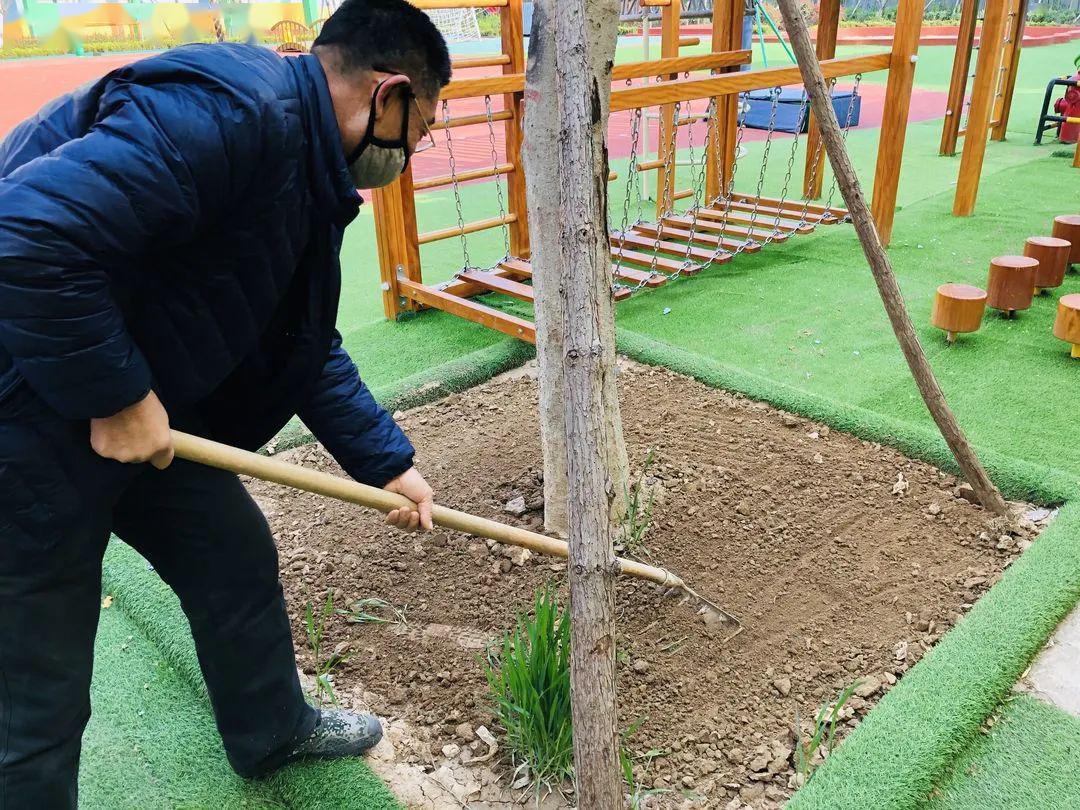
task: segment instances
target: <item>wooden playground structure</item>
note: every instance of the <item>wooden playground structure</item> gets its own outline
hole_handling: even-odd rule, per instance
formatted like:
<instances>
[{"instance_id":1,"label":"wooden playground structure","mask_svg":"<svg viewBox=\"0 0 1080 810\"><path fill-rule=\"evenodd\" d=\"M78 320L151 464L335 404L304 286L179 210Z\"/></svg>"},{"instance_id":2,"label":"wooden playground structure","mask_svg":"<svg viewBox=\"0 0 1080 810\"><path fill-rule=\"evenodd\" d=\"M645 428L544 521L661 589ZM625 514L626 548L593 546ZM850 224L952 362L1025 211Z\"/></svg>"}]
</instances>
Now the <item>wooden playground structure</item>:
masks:
<instances>
[{"instance_id":1,"label":"wooden playground structure","mask_svg":"<svg viewBox=\"0 0 1080 810\"><path fill-rule=\"evenodd\" d=\"M611 229L612 283L616 300L751 252L811 233L818 227L847 221L847 210L832 204L836 184L823 196L824 152L813 117L809 117L801 194L788 192L800 138L797 130L789 146L781 142L787 162L782 192L769 196L763 190L781 86L802 84L798 66L739 70L752 62L751 51L741 49L743 0L715 0L710 53L681 57L680 48L698 44L698 38L680 36L680 0L649 0L644 5L660 9L661 54L659 59L614 65L610 116L630 114L631 146L621 218ZM412 0L421 9L498 7L501 20L501 53L453 59L454 68L495 68L495 75L455 79L443 90L441 119L431 128L444 132L449 152L448 173L414 182L411 168L390 186L372 191L384 309L388 318L425 308L437 308L529 342L535 342L534 322L476 300L480 294L494 293L533 303L525 181L521 163L522 119L525 89L522 0ZM889 71L872 194L872 213L883 244L891 234L923 9L920 0L900 0L893 46L889 52L835 59L839 0L821 0L816 51L822 73L829 82L852 76L856 86L866 72ZM754 90L770 92L771 114L754 191L736 185L745 119L740 95ZM424 283L420 246L451 239L461 239L464 267L441 285ZM446 186L453 190L458 222L455 226L424 232L418 230L415 194ZM455 128L486 125L492 160L488 167L457 172L453 149ZM462 213L460 185L481 180L496 183L497 216L466 222ZM468 254L467 235L502 228L505 254L493 264L477 266ZM647 212L639 194L634 217L632 194L642 172L656 171L656 202ZM640 134L648 122L645 110L659 111L655 154L639 154ZM455 101L483 100L484 113L455 116L450 110ZM678 165L689 166L693 186L678 188ZM503 126L505 154L498 156L495 126ZM805 98L799 116L811 115ZM695 146L695 128L705 127ZM689 160L678 158L681 147ZM501 96L498 110L492 100Z\"/></svg>"},{"instance_id":2,"label":"wooden playground structure","mask_svg":"<svg viewBox=\"0 0 1080 810\"><path fill-rule=\"evenodd\" d=\"M955 216L970 216L974 210L987 140L1005 141L1021 51L1029 0L1004 0L986 3L977 46L975 40L978 19L979 0L962 0L959 29L939 153L944 156L955 155L959 140L964 138L953 211ZM970 72L973 49L978 51L974 72Z\"/></svg>"}]
</instances>

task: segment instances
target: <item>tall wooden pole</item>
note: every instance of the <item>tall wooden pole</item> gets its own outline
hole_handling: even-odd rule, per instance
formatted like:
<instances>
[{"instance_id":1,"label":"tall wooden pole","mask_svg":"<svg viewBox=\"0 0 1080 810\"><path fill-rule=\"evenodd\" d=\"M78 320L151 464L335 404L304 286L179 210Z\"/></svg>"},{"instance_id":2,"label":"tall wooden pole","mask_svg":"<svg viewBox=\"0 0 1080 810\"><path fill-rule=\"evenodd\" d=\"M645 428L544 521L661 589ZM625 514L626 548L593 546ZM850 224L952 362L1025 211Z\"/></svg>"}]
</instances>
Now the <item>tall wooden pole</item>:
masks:
<instances>
[{"instance_id":1,"label":"tall wooden pole","mask_svg":"<svg viewBox=\"0 0 1080 810\"><path fill-rule=\"evenodd\" d=\"M1028 0L1010 0L1009 14L1006 25L1006 41L1004 45L1001 69L1002 77L1000 91L995 103L991 133L991 141L1005 141L1007 134L1007 129L1019 66L1028 8Z\"/></svg>"},{"instance_id":2,"label":"tall wooden pole","mask_svg":"<svg viewBox=\"0 0 1080 810\"><path fill-rule=\"evenodd\" d=\"M921 346L903 302L902 295L845 146L841 130L804 21L795 0L780 0L779 5L821 133L835 175L900 346L925 403L962 472L985 508L999 515L1007 515L1007 504L989 478L950 409Z\"/></svg>"},{"instance_id":3,"label":"tall wooden pole","mask_svg":"<svg viewBox=\"0 0 1080 810\"><path fill-rule=\"evenodd\" d=\"M953 62L939 151L939 155L950 156L955 155L966 94L968 73L970 65L977 19L978 0L962 0L955 53Z\"/></svg>"},{"instance_id":4,"label":"tall wooden pole","mask_svg":"<svg viewBox=\"0 0 1080 810\"><path fill-rule=\"evenodd\" d=\"M816 122L811 112L808 122L803 190L804 196L809 199L820 198L823 182L825 154L821 147L820 136ZM840 11L840 0L820 0L816 44L816 53L819 60L835 58Z\"/></svg>"},{"instance_id":5,"label":"tall wooden pole","mask_svg":"<svg viewBox=\"0 0 1080 810\"><path fill-rule=\"evenodd\" d=\"M570 610L572 627L571 680L575 770L578 807L614 810L624 805L618 763L615 666L613 514L621 510L626 486L626 464L615 378L615 330L607 220L608 166L606 131L619 8L618 0L539 0L535 6L526 81L526 127L525 162L530 212L538 348L542 353L540 388L545 385L545 364L561 363L563 418L568 485ZM531 143L536 134L549 136L547 144Z\"/></svg>"},{"instance_id":6,"label":"tall wooden pole","mask_svg":"<svg viewBox=\"0 0 1080 810\"><path fill-rule=\"evenodd\" d=\"M970 216L974 211L986 148L990 123L1002 56L1002 46L1006 16L1005 0L990 0L985 7L975 74L971 90L971 98L954 201L953 212L954 216Z\"/></svg>"},{"instance_id":7,"label":"tall wooden pole","mask_svg":"<svg viewBox=\"0 0 1080 810\"><path fill-rule=\"evenodd\" d=\"M910 104L924 8L922 0L899 0L881 126L879 133L878 153L872 197L872 213L881 242L887 246L891 239Z\"/></svg>"}]
</instances>

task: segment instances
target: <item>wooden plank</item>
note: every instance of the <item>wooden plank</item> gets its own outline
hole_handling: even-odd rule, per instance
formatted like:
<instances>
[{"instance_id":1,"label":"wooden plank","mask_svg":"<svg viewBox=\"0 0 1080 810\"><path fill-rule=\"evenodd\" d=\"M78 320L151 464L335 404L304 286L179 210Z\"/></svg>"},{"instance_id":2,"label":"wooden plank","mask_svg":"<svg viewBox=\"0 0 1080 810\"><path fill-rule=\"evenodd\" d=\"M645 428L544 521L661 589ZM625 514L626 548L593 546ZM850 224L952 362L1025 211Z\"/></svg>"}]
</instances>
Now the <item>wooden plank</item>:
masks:
<instances>
[{"instance_id":1,"label":"wooden plank","mask_svg":"<svg viewBox=\"0 0 1080 810\"><path fill-rule=\"evenodd\" d=\"M532 287L515 280L491 272L479 270L465 270L457 273L457 278L476 285L490 291L501 293L517 299L532 303L534 299Z\"/></svg>"},{"instance_id":2,"label":"wooden plank","mask_svg":"<svg viewBox=\"0 0 1080 810\"><path fill-rule=\"evenodd\" d=\"M698 214L696 229L714 233L739 236L744 238L731 240L729 246L737 247L745 243L748 239L752 241L758 238L764 238L772 233L769 231L760 231L756 228L750 228L744 227L731 221L724 222L721 215L715 218L704 213L710 209L700 208ZM688 228L691 223L691 217L682 215L664 217L663 222L672 224L677 227Z\"/></svg>"},{"instance_id":3,"label":"wooden plank","mask_svg":"<svg viewBox=\"0 0 1080 810\"><path fill-rule=\"evenodd\" d=\"M801 83L801 75L797 66L761 69L704 78L678 79L648 86L612 90L611 111L615 112L649 106L662 105L747 91ZM888 69L891 63L892 53L882 53L821 61L822 72L827 79Z\"/></svg>"},{"instance_id":4,"label":"wooden plank","mask_svg":"<svg viewBox=\"0 0 1080 810\"><path fill-rule=\"evenodd\" d=\"M660 239L659 244L652 238L629 233L612 232L610 239L612 245L617 249L620 243L650 249L657 249L662 252L678 255L685 258L688 254L689 246L689 258L704 261L712 259L714 251ZM680 272L687 273L696 272L692 267Z\"/></svg>"},{"instance_id":5,"label":"wooden plank","mask_svg":"<svg viewBox=\"0 0 1080 810\"><path fill-rule=\"evenodd\" d=\"M621 254L624 268L627 263L649 268L655 267L669 273L681 272L682 262L648 253L641 252L625 247L620 249L613 245L611 253L614 260ZM631 280L640 280L631 276ZM649 286L660 286L656 284Z\"/></svg>"},{"instance_id":6,"label":"wooden plank","mask_svg":"<svg viewBox=\"0 0 1080 810\"><path fill-rule=\"evenodd\" d=\"M504 163L497 166L459 172L454 175L441 175L414 182L414 190L419 191L453 184L455 180L459 183L506 174L513 170L513 164Z\"/></svg>"},{"instance_id":7,"label":"wooden plank","mask_svg":"<svg viewBox=\"0 0 1080 810\"><path fill-rule=\"evenodd\" d=\"M734 249L743 244L742 242L727 240L719 236L700 230L695 229L693 233L688 229L681 228L668 224L665 219L665 225L659 226L655 223L644 222L636 224L633 228L636 233L642 234L650 239L654 239L658 230L662 230L662 236L670 237L698 245L709 245L712 249L709 253L710 258L717 247L725 248L730 247ZM730 253L723 253L710 261L715 264L723 264L731 259Z\"/></svg>"},{"instance_id":8,"label":"wooden plank","mask_svg":"<svg viewBox=\"0 0 1080 810\"><path fill-rule=\"evenodd\" d=\"M465 223L464 226L458 225L443 229L423 233L418 236L418 244L423 245L433 242L452 238L498 227L510 223L516 219L515 215L508 214L506 215Z\"/></svg>"},{"instance_id":9,"label":"wooden plank","mask_svg":"<svg viewBox=\"0 0 1080 810\"><path fill-rule=\"evenodd\" d=\"M764 195L759 198L764 206L782 207L786 210L802 213L804 201L784 200ZM822 215L828 213L837 218L842 219L848 215L848 211L841 207L827 207L820 204L811 203L805 207L810 214ZM741 195L736 192L733 197L749 201L753 200L753 195Z\"/></svg>"},{"instance_id":10,"label":"wooden plank","mask_svg":"<svg viewBox=\"0 0 1080 810\"><path fill-rule=\"evenodd\" d=\"M712 223L715 228L722 229L726 233L740 234L755 242L771 237L773 241L785 241L788 237L783 234L776 236L771 228L766 227L767 221L762 217L755 218L744 216L737 211L710 207L703 207L698 210L699 223L707 229L706 223Z\"/></svg>"},{"instance_id":11,"label":"wooden plank","mask_svg":"<svg viewBox=\"0 0 1080 810\"><path fill-rule=\"evenodd\" d=\"M977 14L978 0L962 0L956 47L952 67L941 139L939 147L939 155L951 156L955 154L958 140L961 134L960 129L975 31Z\"/></svg>"},{"instance_id":12,"label":"wooden plank","mask_svg":"<svg viewBox=\"0 0 1080 810\"><path fill-rule=\"evenodd\" d=\"M535 344L535 326L532 322L494 309L467 298L458 297L417 282L401 278L399 284L402 295L425 306L433 307L520 339Z\"/></svg>"},{"instance_id":13,"label":"wooden plank","mask_svg":"<svg viewBox=\"0 0 1080 810\"><path fill-rule=\"evenodd\" d=\"M453 57L451 61L452 70L467 69L471 68L506 65L510 63L510 56L505 53L491 56L457 57Z\"/></svg>"},{"instance_id":14,"label":"wooden plank","mask_svg":"<svg viewBox=\"0 0 1080 810\"><path fill-rule=\"evenodd\" d=\"M752 58L750 50L737 50L694 56L681 56L615 65L612 72L612 81L624 81L628 79L660 76L666 74L715 69L750 64Z\"/></svg>"},{"instance_id":15,"label":"wooden plank","mask_svg":"<svg viewBox=\"0 0 1080 810\"><path fill-rule=\"evenodd\" d=\"M472 115L455 117L449 118L449 125L441 119L430 125L429 129L433 131L464 126L483 124L487 123L487 115L485 113ZM513 113L508 110L493 111L492 117L492 121L505 121L513 118Z\"/></svg>"},{"instance_id":16,"label":"wooden plank","mask_svg":"<svg viewBox=\"0 0 1080 810\"><path fill-rule=\"evenodd\" d=\"M727 217L732 221L755 226L755 229L764 232L774 241L786 241L787 237L796 232L807 233L812 232L814 226L808 223L822 221L820 215L807 214L807 224L802 224L796 213L762 204L755 206L753 202L732 201L726 205ZM715 218L724 216L725 207L712 206L709 216Z\"/></svg>"},{"instance_id":17,"label":"wooden plank","mask_svg":"<svg viewBox=\"0 0 1080 810\"><path fill-rule=\"evenodd\" d=\"M826 155L820 139L820 133L811 110L808 108L807 134L803 184L803 196L810 199L820 198L823 183L824 167ZM836 44L840 13L840 0L820 0L818 14L819 20L816 31L816 41L815 52L819 61L835 58L836 52Z\"/></svg>"},{"instance_id":18,"label":"wooden plank","mask_svg":"<svg viewBox=\"0 0 1080 810\"><path fill-rule=\"evenodd\" d=\"M975 75L971 90L971 102L968 112L967 125L953 205L953 215L958 216L970 216L974 211L981 175L1000 62L1002 56L1000 44L1002 42L1005 22L1005 2L989 2L984 11ZM885 137L884 130L881 137L884 143Z\"/></svg>"},{"instance_id":19,"label":"wooden plank","mask_svg":"<svg viewBox=\"0 0 1080 810\"><path fill-rule=\"evenodd\" d=\"M479 97L512 93L520 93L524 91L525 81L524 73L516 73L500 76L453 80L443 88L440 94L440 100L449 100Z\"/></svg>"}]
</instances>

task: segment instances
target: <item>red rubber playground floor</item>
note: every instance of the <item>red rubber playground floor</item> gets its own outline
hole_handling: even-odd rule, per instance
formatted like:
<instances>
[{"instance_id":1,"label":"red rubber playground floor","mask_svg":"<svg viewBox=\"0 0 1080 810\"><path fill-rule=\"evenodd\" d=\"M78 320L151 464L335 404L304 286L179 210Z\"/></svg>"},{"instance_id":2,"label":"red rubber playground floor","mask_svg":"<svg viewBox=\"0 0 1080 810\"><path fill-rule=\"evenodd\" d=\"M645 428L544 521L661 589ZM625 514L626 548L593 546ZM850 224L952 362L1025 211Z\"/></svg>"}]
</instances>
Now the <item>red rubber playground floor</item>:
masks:
<instances>
[{"instance_id":1,"label":"red rubber playground floor","mask_svg":"<svg viewBox=\"0 0 1080 810\"><path fill-rule=\"evenodd\" d=\"M20 61L0 62L0 86L4 102L0 106L0 138L55 97L145 56L126 54L111 56L46 58ZM455 128L452 132L452 142L457 172L492 166L492 140L486 124ZM443 132L436 132L438 147L416 156L413 163L414 177L419 179L448 174L448 153ZM913 122L942 117L946 104L946 93L915 89L908 120ZM859 88L862 99L860 129L880 126L885 88L881 85L865 83ZM632 113L628 111L613 115L609 132L609 147L612 158L625 158L630 154ZM484 99L467 99L450 103L450 115L455 116L482 114L485 110ZM702 147L705 135L703 126L680 127L679 146ZM497 123L493 128L495 151L501 161L504 144L503 126ZM743 137L747 142L765 138L764 131L747 129ZM485 74L482 68L456 71L456 77ZM654 150L657 142L656 122L652 121L648 138ZM499 109L502 100L494 99L492 108ZM705 111L702 102L693 111Z\"/></svg>"}]
</instances>

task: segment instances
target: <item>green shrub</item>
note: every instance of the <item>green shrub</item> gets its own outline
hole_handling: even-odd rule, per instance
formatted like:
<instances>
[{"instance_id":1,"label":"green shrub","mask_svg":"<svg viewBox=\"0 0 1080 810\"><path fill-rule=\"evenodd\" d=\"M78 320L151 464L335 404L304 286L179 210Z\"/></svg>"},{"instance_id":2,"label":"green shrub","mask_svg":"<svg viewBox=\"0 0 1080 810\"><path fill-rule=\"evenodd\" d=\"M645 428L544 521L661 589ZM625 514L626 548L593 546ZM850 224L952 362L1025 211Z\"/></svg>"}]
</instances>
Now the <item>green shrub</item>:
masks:
<instances>
[{"instance_id":1,"label":"green shrub","mask_svg":"<svg viewBox=\"0 0 1080 810\"><path fill-rule=\"evenodd\" d=\"M516 629L505 634L499 649L489 651L484 667L496 714L506 733L506 742L518 768L527 767L534 787L548 786L554 789L564 780L573 776L573 761L570 673L570 621L568 612L562 611L551 587L537 592L532 616L518 614Z\"/></svg>"}]
</instances>

